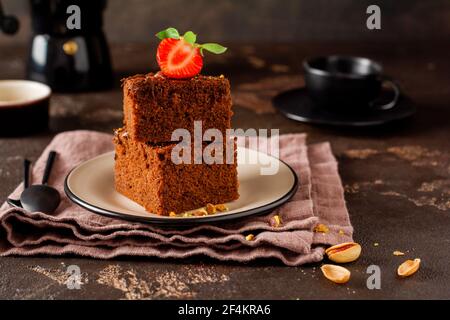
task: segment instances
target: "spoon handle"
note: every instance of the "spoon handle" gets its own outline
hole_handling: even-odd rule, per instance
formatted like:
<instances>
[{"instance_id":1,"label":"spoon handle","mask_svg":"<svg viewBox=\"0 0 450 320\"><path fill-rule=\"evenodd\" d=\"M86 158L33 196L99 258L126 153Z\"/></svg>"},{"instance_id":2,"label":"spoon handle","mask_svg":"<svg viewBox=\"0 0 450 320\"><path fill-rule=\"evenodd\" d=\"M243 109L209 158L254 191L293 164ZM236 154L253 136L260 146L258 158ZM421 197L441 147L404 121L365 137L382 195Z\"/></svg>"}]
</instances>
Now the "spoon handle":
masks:
<instances>
[{"instance_id":1,"label":"spoon handle","mask_svg":"<svg viewBox=\"0 0 450 320\"><path fill-rule=\"evenodd\" d=\"M50 151L48 156L46 165L44 173L42 180L42 184L47 184L52 168L54 160L56 156L56 152L54 151Z\"/></svg>"},{"instance_id":2,"label":"spoon handle","mask_svg":"<svg viewBox=\"0 0 450 320\"><path fill-rule=\"evenodd\" d=\"M29 171L31 162L27 159L24 159L23 166L23 173L24 185L24 189L28 188L30 183L30 175Z\"/></svg>"}]
</instances>

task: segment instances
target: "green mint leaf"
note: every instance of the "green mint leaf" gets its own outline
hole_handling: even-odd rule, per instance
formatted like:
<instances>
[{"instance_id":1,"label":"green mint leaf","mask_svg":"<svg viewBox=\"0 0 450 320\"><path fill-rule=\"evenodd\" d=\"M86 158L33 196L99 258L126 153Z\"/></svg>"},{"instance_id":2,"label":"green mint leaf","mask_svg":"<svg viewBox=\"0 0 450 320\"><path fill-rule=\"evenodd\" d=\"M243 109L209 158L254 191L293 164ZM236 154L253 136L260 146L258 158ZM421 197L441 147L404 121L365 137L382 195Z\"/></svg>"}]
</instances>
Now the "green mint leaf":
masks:
<instances>
[{"instance_id":1,"label":"green mint leaf","mask_svg":"<svg viewBox=\"0 0 450 320\"><path fill-rule=\"evenodd\" d=\"M161 40L168 38L179 39L180 37L179 32L174 28L169 28L167 29L162 31L156 34L156 37L160 39Z\"/></svg>"},{"instance_id":2,"label":"green mint leaf","mask_svg":"<svg viewBox=\"0 0 450 320\"><path fill-rule=\"evenodd\" d=\"M215 54L221 54L225 52L226 52L227 48L215 43L207 43L202 45L201 44L201 48Z\"/></svg>"},{"instance_id":3,"label":"green mint leaf","mask_svg":"<svg viewBox=\"0 0 450 320\"><path fill-rule=\"evenodd\" d=\"M197 39L197 35L191 31L186 32L183 36L183 39L187 42L193 45L193 43L194 45Z\"/></svg>"}]
</instances>

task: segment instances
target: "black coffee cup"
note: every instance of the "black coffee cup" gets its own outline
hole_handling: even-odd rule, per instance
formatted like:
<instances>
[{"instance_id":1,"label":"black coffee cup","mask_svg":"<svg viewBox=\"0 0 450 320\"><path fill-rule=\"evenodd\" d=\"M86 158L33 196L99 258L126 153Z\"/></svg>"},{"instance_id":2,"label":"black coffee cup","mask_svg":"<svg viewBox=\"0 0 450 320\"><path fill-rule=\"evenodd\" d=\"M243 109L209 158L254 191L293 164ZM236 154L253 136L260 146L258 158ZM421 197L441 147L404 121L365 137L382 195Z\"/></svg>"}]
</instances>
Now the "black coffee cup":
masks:
<instances>
[{"instance_id":1,"label":"black coffee cup","mask_svg":"<svg viewBox=\"0 0 450 320\"><path fill-rule=\"evenodd\" d=\"M327 56L309 59L303 62L307 92L318 105L334 111L353 111L386 110L395 106L400 96L400 89L396 83L384 75L381 65L367 58L343 56ZM387 85L391 87L394 94L390 101L382 103L378 101L383 85Z\"/></svg>"}]
</instances>

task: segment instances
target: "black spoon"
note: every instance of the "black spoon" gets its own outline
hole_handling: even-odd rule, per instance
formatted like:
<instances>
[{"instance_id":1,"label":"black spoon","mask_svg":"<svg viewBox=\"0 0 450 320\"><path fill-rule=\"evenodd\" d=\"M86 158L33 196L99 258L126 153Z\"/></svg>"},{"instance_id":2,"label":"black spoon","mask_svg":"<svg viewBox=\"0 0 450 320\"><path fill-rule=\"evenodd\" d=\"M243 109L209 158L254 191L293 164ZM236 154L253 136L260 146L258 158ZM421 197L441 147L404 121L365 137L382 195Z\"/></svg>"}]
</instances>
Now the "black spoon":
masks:
<instances>
[{"instance_id":1,"label":"black spoon","mask_svg":"<svg viewBox=\"0 0 450 320\"><path fill-rule=\"evenodd\" d=\"M23 166L23 178L24 190L29 187L29 171L31 163L31 161L27 159L24 159ZM7 201L8 204L14 207L18 207L22 208L22 205L19 199L14 199L8 198Z\"/></svg>"},{"instance_id":2,"label":"black spoon","mask_svg":"<svg viewBox=\"0 0 450 320\"><path fill-rule=\"evenodd\" d=\"M20 201L24 209L31 212L41 212L50 214L54 212L58 206L60 202L60 195L58 191L54 188L47 185L48 181L55 157L57 152L51 151L48 156L43 178L42 180L42 184L38 185L33 185L25 189L22 193L20 197Z\"/></svg>"}]
</instances>

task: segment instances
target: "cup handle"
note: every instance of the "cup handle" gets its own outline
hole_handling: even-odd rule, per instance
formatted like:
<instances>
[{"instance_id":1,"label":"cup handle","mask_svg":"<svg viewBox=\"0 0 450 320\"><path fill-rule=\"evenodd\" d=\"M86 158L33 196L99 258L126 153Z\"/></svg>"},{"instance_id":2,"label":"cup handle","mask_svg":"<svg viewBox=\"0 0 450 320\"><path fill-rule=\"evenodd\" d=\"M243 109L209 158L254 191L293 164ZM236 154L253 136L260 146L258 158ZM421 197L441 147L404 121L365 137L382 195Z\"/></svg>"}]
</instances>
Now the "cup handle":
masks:
<instances>
[{"instance_id":1,"label":"cup handle","mask_svg":"<svg viewBox=\"0 0 450 320\"><path fill-rule=\"evenodd\" d=\"M399 86L395 81L388 77L384 76L383 75L382 81L382 85L386 84L392 88L394 92L394 96L392 100L391 101L384 104L377 104L374 102L371 103L371 107L377 110L388 110L394 107L397 103L400 97L401 93L400 87Z\"/></svg>"}]
</instances>

